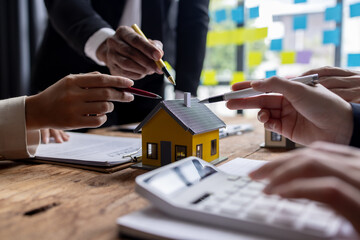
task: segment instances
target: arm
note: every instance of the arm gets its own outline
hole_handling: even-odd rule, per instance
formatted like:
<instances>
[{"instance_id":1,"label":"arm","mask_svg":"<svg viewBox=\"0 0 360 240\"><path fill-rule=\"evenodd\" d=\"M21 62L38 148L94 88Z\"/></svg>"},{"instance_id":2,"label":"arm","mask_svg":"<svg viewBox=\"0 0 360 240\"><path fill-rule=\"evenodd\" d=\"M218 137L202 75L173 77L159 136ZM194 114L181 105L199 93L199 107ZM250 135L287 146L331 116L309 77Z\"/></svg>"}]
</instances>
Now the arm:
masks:
<instances>
[{"instance_id":1,"label":"arm","mask_svg":"<svg viewBox=\"0 0 360 240\"><path fill-rule=\"evenodd\" d=\"M133 95L127 92L121 91L121 88L127 88L133 85L133 81L125 78L94 73L86 74L70 75L60 80L42 92L36 95L27 97L22 97L0 101L0 155L9 159L33 157L40 140L40 130L48 128L59 129L72 129L101 126L107 119L106 114L112 112L114 108L112 101L125 102L133 101Z\"/></svg>"},{"instance_id":2,"label":"arm","mask_svg":"<svg viewBox=\"0 0 360 240\"><path fill-rule=\"evenodd\" d=\"M94 10L91 5L90 0L45 0L45 2L49 17L51 23L56 30L66 41L72 48L76 50L79 54L84 55L84 48L87 41L94 33L103 28L111 29L111 26L98 15Z\"/></svg>"},{"instance_id":3,"label":"arm","mask_svg":"<svg viewBox=\"0 0 360 240\"><path fill-rule=\"evenodd\" d=\"M0 116L1 114L0 122L0 155L9 159L18 159L31 157L35 154L37 147L40 142L40 131L36 129L30 130L26 130L25 113L25 107L26 97L18 97L0 101Z\"/></svg>"},{"instance_id":4,"label":"arm","mask_svg":"<svg viewBox=\"0 0 360 240\"><path fill-rule=\"evenodd\" d=\"M178 24L177 35L177 56L175 65L176 73L176 78L177 84L175 89L185 92L191 92L192 95L196 96L196 92L199 84L201 72L204 60L206 47L206 40L209 20L208 11L209 0L179 0L179 7Z\"/></svg>"},{"instance_id":5,"label":"arm","mask_svg":"<svg viewBox=\"0 0 360 240\"><path fill-rule=\"evenodd\" d=\"M308 145L315 141L325 141L344 144L349 144L353 130L353 115L351 105L338 96L319 84L314 87L280 78L273 77L262 81L253 81L251 85L256 91L279 93L283 95L263 95L247 98L230 100L227 104L228 108L233 109L243 109L260 108L258 115L258 120L264 124L265 128L283 135L292 140L301 144ZM239 90L250 86L250 82L242 82L233 85L233 90Z\"/></svg>"}]
</instances>

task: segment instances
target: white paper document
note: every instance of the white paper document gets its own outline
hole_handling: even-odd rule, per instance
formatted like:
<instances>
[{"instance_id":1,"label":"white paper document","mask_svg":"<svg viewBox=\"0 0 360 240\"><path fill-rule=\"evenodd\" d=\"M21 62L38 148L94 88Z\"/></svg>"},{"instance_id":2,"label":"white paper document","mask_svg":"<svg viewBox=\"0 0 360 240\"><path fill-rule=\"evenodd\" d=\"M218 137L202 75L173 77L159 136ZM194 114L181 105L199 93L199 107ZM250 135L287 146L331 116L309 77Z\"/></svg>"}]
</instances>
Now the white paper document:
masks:
<instances>
[{"instance_id":1,"label":"white paper document","mask_svg":"<svg viewBox=\"0 0 360 240\"><path fill-rule=\"evenodd\" d=\"M38 149L35 158L38 159L66 163L78 164L94 166L108 166L108 167L131 161L131 158L127 155L137 152L141 154L141 138L135 138L115 137L81 133L66 132L71 136L68 142L64 142L60 144L55 143L45 144L41 144Z\"/></svg>"},{"instance_id":2,"label":"white paper document","mask_svg":"<svg viewBox=\"0 0 360 240\"><path fill-rule=\"evenodd\" d=\"M150 207L124 216L117 219L117 223L120 228L120 232L143 239L171 239L211 240L217 240L221 239L232 240L255 240L274 239L267 237L254 235L238 231L217 227L195 222L191 222L184 220L174 218L166 215L153 207ZM267 161L246 159L242 158L237 158L218 167L223 171L232 175L246 175L252 171L267 163ZM356 234L350 224L345 224L341 230L340 235L335 239L358 239Z\"/></svg>"}]
</instances>

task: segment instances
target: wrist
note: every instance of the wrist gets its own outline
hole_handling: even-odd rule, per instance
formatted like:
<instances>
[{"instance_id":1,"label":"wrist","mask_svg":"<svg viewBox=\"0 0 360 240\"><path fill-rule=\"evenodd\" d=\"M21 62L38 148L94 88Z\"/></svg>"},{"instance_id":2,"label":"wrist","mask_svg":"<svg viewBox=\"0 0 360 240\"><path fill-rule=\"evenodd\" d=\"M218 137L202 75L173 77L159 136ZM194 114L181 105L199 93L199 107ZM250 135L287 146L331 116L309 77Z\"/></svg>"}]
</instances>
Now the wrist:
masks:
<instances>
[{"instance_id":1,"label":"wrist","mask_svg":"<svg viewBox=\"0 0 360 240\"><path fill-rule=\"evenodd\" d=\"M43 115L41 112L41 102L37 99L39 98L39 94L36 95L27 97L26 96L25 105L25 110L26 128L29 130L38 130L43 128L46 127L46 123L44 121Z\"/></svg>"},{"instance_id":2,"label":"wrist","mask_svg":"<svg viewBox=\"0 0 360 240\"><path fill-rule=\"evenodd\" d=\"M106 57L107 49L106 40L102 42L99 46L96 51L96 56L100 61L105 63L106 65Z\"/></svg>"}]
</instances>

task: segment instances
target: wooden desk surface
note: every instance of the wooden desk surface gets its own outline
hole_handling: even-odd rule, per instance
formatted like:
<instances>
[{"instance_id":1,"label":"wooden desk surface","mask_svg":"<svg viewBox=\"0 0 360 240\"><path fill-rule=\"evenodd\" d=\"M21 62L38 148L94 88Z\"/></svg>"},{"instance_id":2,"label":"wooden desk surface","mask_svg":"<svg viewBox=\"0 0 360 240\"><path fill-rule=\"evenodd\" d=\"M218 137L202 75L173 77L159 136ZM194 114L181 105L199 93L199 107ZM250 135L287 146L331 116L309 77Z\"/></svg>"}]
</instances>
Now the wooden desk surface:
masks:
<instances>
[{"instance_id":1,"label":"wooden desk surface","mask_svg":"<svg viewBox=\"0 0 360 240\"><path fill-rule=\"evenodd\" d=\"M117 217L145 207L149 204L134 192L134 178L143 173L143 170L127 169L110 174L101 173L85 170L46 164L30 164L7 161L1 161L0 166L0 239L118 239L118 229L115 222ZM238 117L225 119L226 124L237 123L250 123L254 125L254 131L237 136L232 136L220 140L220 156L227 156L231 159L239 157L270 160L279 154L283 150L275 150L263 149L258 146L264 141L264 129L255 119L247 119ZM106 132L102 130L96 130L95 133L110 135L120 135L116 132Z\"/></svg>"}]
</instances>

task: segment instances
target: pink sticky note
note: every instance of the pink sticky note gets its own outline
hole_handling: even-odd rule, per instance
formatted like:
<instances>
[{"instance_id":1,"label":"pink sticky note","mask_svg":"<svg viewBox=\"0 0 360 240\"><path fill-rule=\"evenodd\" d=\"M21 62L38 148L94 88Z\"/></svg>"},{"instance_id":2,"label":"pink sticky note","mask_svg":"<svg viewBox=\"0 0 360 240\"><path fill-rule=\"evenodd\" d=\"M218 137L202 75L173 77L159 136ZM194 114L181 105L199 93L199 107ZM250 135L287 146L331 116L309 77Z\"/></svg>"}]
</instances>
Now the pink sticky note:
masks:
<instances>
[{"instance_id":1,"label":"pink sticky note","mask_svg":"<svg viewBox=\"0 0 360 240\"><path fill-rule=\"evenodd\" d=\"M312 52L310 51L299 51L298 53L297 51L296 59L296 63L299 63L306 64L310 63L311 58L312 54Z\"/></svg>"}]
</instances>

